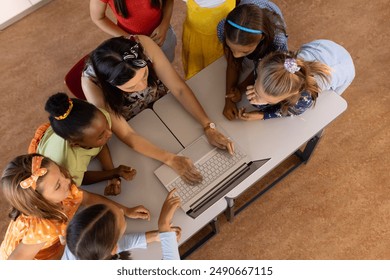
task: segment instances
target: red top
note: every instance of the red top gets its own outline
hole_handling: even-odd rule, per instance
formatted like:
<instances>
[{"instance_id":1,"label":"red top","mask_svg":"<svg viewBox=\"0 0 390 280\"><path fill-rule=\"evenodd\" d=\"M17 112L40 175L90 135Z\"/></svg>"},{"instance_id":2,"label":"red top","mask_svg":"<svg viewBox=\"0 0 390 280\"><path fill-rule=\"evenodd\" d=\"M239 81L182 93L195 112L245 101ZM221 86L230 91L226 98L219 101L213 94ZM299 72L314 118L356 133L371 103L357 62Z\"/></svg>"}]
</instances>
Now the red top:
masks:
<instances>
[{"instance_id":1,"label":"red top","mask_svg":"<svg viewBox=\"0 0 390 280\"><path fill-rule=\"evenodd\" d=\"M129 18L124 18L118 14L115 8L114 0L100 0L109 5L115 16L117 20L117 25L127 32L131 34L137 34L150 36L154 29L161 23L162 17L162 10L152 7L150 0L126 0L127 10L128 8Z\"/></svg>"}]
</instances>

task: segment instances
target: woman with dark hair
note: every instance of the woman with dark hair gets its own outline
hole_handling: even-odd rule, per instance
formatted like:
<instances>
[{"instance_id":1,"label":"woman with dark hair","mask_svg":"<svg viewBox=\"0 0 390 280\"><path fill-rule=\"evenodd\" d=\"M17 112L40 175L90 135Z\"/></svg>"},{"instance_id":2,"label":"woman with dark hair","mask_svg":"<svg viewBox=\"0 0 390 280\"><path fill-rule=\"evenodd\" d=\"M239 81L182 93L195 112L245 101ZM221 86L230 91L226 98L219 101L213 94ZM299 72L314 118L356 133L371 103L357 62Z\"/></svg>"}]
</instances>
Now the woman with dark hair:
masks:
<instances>
[{"instance_id":1,"label":"woman with dark hair","mask_svg":"<svg viewBox=\"0 0 390 280\"><path fill-rule=\"evenodd\" d=\"M57 163L65 167L70 173L77 186L86 185L103 181L108 180L107 186L105 190L105 195L116 195L120 193L121 189L121 177L127 180L133 179L136 173L134 169L130 167L122 165L114 168L109 149L107 143L112 135L111 126L111 119L109 113L103 109L99 109L92 104L76 98L70 98L64 93L58 93L51 96L46 102L45 109L49 114L49 118L50 124L45 124L38 128L36 134L29 147L29 153L37 152L49 157ZM87 168L90 162L96 155L103 167L103 171L88 171Z\"/></svg>"},{"instance_id":2,"label":"woman with dark hair","mask_svg":"<svg viewBox=\"0 0 390 280\"><path fill-rule=\"evenodd\" d=\"M158 47L149 37L139 35L128 38L120 37L108 39L92 52L83 74L82 83L84 93L88 101L111 112L112 128L117 137L133 149L149 157L159 160L172 168L188 182L197 182L201 180L201 176L189 159L167 152L155 146L137 134L129 125L127 121L139 112L148 107L169 91L181 104L201 125L210 143L222 149L226 149L232 154L234 149L232 142L217 130L214 123L210 120L191 90L179 76Z\"/></svg>"},{"instance_id":3,"label":"woman with dark hair","mask_svg":"<svg viewBox=\"0 0 390 280\"><path fill-rule=\"evenodd\" d=\"M141 233L125 233L127 225L123 211L118 207L100 204L93 205L77 213L68 225L66 233L66 247L62 260L108 260L117 259L126 260L130 259L130 250L136 248L147 248L147 244L154 242L161 242L162 254L162 259L169 260L180 259L177 242L181 234L181 229L170 225L176 209L180 207L180 199L174 196L174 190L168 194L162 207L158 223L158 230Z\"/></svg>"},{"instance_id":4,"label":"woman with dark hair","mask_svg":"<svg viewBox=\"0 0 390 280\"><path fill-rule=\"evenodd\" d=\"M227 61L226 80L226 91L225 106L223 112L224 116L230 120L238 118L238 111L236 103L239 102L248 85L253 85L255 77L255 70L259 62L264 56L273 51L280 50L287 51L287 36L285 30L286 26L281 12L277 5L267 0L242 0L237 7L228 14L227 18L218 24L217 31L219 39L223 42Z\"/></svg>"},{"instance_id":5,"label":"woman with dark hair","mask_svg":"<svg viewBox=\"0 0 390 280\"><path fill-rule=\"evenodd\" d=\"M115 37L119 36L140 35L150 36L161 48L171 63L173 62L175 54L176 36L170 24L174 2L173 0L139 0L135 1L131 0L90 0L90 15L93 22L101 29L105 32ZM111 9L117 21L117 25L106 15L107 5Z\"/></svg>"}]
</instances>

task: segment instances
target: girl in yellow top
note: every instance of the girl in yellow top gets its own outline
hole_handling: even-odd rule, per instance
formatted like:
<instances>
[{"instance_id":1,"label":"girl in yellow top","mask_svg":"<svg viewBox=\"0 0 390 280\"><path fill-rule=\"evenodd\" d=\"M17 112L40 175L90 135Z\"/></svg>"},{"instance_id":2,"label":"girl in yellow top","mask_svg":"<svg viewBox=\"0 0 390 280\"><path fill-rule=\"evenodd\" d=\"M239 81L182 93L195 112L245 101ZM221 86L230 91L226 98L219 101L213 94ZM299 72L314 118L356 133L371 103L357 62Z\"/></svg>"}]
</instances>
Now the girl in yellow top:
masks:
<instances>
[{"instance_id":1,"label":"girl in yellow top","mask_svg":"<svg viewBox=\"0 0 390 280\"><path fill-rule=\"evenodd\" d=\"M37 154L29 154L17 157L9 163L3 173L1 180L2 190L6 199L11 205L9 216L11 220L0 248L0 259L8 259L13 260L17 259L24 260L40 259L44 260L55 259L60 259L63 253L66 228L67 225L81 204L85 206L101 203L121 208L127 217L134 218L149 219L149 211L142 206L131 208L126 207L95 194L80 190L72 181L67 171L48 158Z\"/></svg>"},{"instance_id":2,"label":"girl in yellow top","mask_svg":"<svg viewBox=\"0 0 390 280\"><path fill-rule=\"evenodd\" d=\"M217 24L236 6L236 0L186 0L187 4L187 15L183 26L182 43L182 58L185 75L185 79L188 79L223 55L223 46L217 36Z\"/></svg>"}]
</instances>

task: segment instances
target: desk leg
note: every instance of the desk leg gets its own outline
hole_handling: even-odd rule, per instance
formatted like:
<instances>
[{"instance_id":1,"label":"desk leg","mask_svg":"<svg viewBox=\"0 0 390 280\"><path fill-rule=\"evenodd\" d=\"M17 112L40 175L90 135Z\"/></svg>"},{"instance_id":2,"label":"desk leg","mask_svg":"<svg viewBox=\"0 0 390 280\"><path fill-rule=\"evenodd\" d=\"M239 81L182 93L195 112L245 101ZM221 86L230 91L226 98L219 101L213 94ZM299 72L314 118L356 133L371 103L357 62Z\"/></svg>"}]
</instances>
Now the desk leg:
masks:
<instances>
[{"instance_id":1,"label":"desk leg","mask_svg":"<svg viewBox=\"0 0 390 280\"><path fill-rule=\"evenodd\" d=\"M211 222L210 220L209 226L211 227L211 231L193 246L180 256L183 261L185 259L196 250L206 243L206 242L214 236L219 233L220 230L218 221L218 217L215 217Z\"/></svg>"},{"instance_id":2,"label":"desk leg","mask_svg":"<svg viewBox=\"0 0 390 280\"><path fill-rule=\"evenodd\" d=\"M228 207L225 212L227 219L230 223L233 222L235 214L234 209L234 205L235 201L234 198L230 198L226 197L227 202L228 206Z\"/></svg>"},{"instance_id":3,"label":"desk leg","mask_svg":"<svg viewBox=\"0 0 390 280\"><path fill-rule=\"evenodd\" d=\"M298 150L298 151L295 152L295 156L296 155L300 158L303 163L307 164L310 158L320 139L323 133L323 130L321 130L321 131L314 136L314 137L309 140L305 147L303 151Z\"/></svg>"},{"instance_id":4,"label":"desk leg","mask_svg":"<svg viewBox=\"0 0 390 280\"><path fill-rule=\"evenodd\" d=\"M323 130L319 132L312 138L308 141L303 151L299 150L298 150L294 153L300 160L300 162L299 162L293 166L279 177L258 193L252 198L239 208L227 217L233 217L238 214L247 207L253 202L255 201L266 192L269 190L297 168L303 163L307 164L323 133ZM229 211L234 208L229 209L230 207L228 209ZM228 202L229 204L229 199Z\"/></svg>"}]
</instances>

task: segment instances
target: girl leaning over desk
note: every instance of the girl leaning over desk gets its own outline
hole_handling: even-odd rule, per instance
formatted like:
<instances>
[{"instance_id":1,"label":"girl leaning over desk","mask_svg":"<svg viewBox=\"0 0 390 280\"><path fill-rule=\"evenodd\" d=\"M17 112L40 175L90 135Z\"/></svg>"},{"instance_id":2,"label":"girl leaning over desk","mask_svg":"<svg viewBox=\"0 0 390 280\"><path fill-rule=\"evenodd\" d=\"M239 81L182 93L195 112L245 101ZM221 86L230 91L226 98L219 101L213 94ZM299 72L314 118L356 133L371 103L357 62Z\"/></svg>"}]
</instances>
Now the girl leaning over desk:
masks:
<instances>
[{"instance_id":1,"label":"girl leaning over desk","mask_svg":"<svg viewBox=\"0 0 390 280\"><path fill-rule=\"evenodd\" d=\"M258 120L297 115L301 114L313 106L319 94L325 90L331 90L341 95L352 82L355 75L355 70L352 58L346 49L334 42L329 40L317 40L303 45L298 52L287 52L277 51L268 55L260 62L256 73L257 77L254 85L247 87L246 96L248 100L253 106L248 113L246 108L241 108L239 112L239 118L243 120Z\"/></svg>"}]
</instances>

